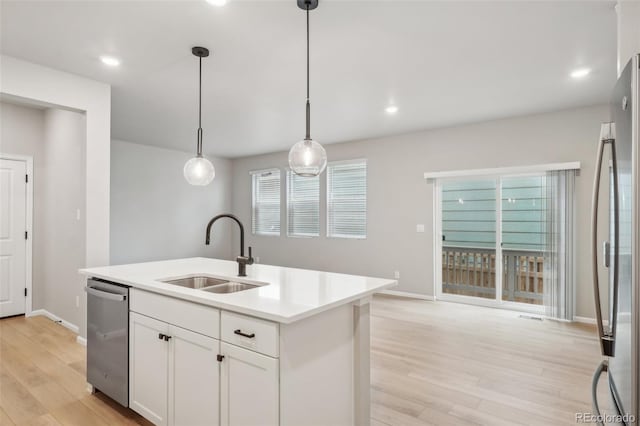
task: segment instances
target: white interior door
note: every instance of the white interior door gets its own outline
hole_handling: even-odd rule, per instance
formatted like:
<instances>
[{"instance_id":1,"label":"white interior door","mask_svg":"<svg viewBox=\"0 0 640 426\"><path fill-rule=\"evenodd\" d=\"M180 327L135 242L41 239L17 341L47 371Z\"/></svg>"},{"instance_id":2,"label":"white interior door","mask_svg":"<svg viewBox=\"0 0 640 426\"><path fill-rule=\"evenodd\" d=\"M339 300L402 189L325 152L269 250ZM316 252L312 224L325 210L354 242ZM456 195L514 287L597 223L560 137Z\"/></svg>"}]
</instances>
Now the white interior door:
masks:
<instances>
[{"instance_id":1,"label":"white interior door","mask_svg":"<svg viewBox=\"0 0 640 426\"><path fill-rule=\"evenodd\" d=\"M0 317L16 315L25 313L26 301L25 291L26 287L26 214L27 189L26 178L26 161L0 159Z\"/></svg>"}]
</instances>

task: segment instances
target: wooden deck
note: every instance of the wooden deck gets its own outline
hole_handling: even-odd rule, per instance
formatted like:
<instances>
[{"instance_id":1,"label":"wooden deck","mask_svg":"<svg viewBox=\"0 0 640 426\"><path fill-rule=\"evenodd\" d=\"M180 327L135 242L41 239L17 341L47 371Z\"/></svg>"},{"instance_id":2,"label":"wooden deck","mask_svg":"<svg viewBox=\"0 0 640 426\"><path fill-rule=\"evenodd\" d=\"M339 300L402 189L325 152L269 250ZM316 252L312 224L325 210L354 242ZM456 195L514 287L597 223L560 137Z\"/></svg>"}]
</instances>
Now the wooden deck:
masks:
<instances>
[{"instance_id":1,"label":"wooden deck","mask_svg":"<svg viewBox=\"0 0 640 426\"><path fill-rule=\"evenodd\" d=\"M497 270L495 249L442 247L442 280L444 293L495 299L496 295L496 276ZM502 254L502 300L539 305L543 305L544 287L544 265L545 259L542 253L538 252L503 249Z\"/></svg>"}]
</instances>

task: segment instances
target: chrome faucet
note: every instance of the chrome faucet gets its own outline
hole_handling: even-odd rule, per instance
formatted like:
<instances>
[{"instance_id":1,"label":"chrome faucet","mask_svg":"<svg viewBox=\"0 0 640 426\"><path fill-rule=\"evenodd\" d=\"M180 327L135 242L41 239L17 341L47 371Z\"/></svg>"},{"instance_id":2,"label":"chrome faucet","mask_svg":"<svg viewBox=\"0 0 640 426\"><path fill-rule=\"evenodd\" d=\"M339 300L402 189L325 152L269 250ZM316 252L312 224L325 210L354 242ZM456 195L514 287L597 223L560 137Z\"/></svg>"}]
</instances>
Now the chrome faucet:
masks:
<instances>
[{"instance_id":1,"label":"chrome faucet","mask_svg":"<svg viewBox=\"0 0 640 426\"><path fill-rule=\"evenodd\" d=\"M242 277L246 277L246 265L251 265L255 262L252 256L252 249L249 245L248 252L248 258L244 254L244 228L242 224L239 219L235 216L231 214L220 214L211 219L208 224L206 230L206 239L205 244L208 245L210 244L210 235L212 226L218 219L223 218L229 218L235 221L239 225L240 231L240 255L235 258L238 263L238 276Z\"/></svg>"}]
</instances>

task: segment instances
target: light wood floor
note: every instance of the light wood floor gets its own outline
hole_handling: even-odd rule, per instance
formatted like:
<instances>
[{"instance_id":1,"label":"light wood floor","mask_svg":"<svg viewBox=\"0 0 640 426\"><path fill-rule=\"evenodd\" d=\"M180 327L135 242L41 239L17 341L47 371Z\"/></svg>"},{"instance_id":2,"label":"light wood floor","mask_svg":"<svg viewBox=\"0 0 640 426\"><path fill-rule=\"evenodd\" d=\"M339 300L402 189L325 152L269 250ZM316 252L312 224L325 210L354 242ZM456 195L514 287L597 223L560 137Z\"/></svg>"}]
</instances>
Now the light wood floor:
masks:
<instances>
[{"instance_id":1,"label":"light wood floor","mask_svg":"<svg viewBox=\"0 0 640 426\"><path fill-rule=\"evenodd\" d=\"M387 297L376 297L372 309L372 425L491 425L576 425L575 412L591 412L591 377L601 358L594 326L526 319L513 312L451 303L433 302ZM607 401L604 392L599 401Z\"/></svg>"},{"instance_id":2,"label":"light wood floor","mask_svg":"<svg viewBox=\"0 0 640 426\"><path fill-rule=\"evenodd\" d=\"M593 327L523 319L511 312L453 304L421 301L389 297L375 297L372 309L372 426L435 425L575 425L575 412L590 411L590 377L601 358ZM44 317L0 319L0 425L149 425L146 421L130 410L124 409L101 394L88 395L85 382L85 349L75 342L75 335Z\"/></svg>"}]
</instances>

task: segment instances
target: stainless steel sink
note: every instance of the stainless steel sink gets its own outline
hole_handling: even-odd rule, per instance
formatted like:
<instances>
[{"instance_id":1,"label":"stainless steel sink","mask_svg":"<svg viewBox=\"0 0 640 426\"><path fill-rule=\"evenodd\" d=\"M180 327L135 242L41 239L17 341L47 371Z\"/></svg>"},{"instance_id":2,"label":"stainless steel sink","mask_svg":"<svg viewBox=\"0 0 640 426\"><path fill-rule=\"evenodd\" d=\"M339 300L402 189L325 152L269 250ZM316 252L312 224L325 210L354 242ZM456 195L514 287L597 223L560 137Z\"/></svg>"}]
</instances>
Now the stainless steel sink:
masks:
<instances>
[{"instance_id":1,"label":"stainless steel sink","mask_svg":"<svg viewBox=\"0 0 640 426\"><path fill-rule=\"evenodd\" d=\"M251 284L235 282L228 282L224 283L201 289L201 290L214 293L232 293L255 288L259 287L259 285L255 285Z\"/></svg>"},{"instance_id":2,"label":"stainless steel sink","mask_svg":"<svg viewBox=\"0 0 640 426\"><path fill-rule=\"evenodd\" d=\"M192 277L169 279L160 280L161 282L179 286L189 288L215 293L232 293L251 289L261 286L256 284L250 284L238 282L230 282L229 280L221 279L205 276L194 276Z\"/></svg>"},{"instance_id":3,"label":"stainless steel sink","mask_svg":"<svg viewBox=\"0 0 640 426\"><path fill-rule=\"evenodd\" d=\"M201 289L207 287L224 284L230 282L227 280L219 279L210 277L202 276L194 276L196 277L191 277L176 279L166 280L160 281L162 282L179 286L184 287L196 289Z\"/></svg>"}]
</instances>

